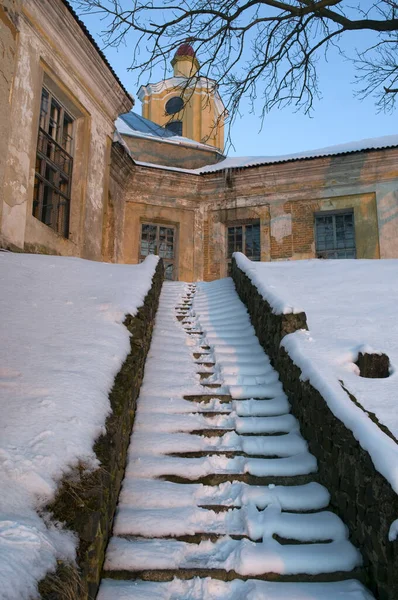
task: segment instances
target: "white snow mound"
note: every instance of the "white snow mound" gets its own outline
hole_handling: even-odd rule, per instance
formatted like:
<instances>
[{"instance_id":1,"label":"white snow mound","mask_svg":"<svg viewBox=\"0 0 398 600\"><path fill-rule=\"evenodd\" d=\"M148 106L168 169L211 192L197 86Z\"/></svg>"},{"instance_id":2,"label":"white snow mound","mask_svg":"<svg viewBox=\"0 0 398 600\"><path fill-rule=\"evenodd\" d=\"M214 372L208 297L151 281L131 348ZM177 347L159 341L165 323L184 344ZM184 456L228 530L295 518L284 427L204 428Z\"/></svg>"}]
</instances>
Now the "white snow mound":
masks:
<instances>
[{"instance_id":1,"label":"white snow mound","mask_svg":"<svg viewBox=\"0 0 398 600\"><path fill-rule=\"evenodd\" d=\"M123 323L126 314L135 315L149 290L158 259L150 256L140 265L114 265L89 261L76 258L17 254L0 252L0 318L2 333L0 348L0 592L1 600L37 598L37 581L56 566L56 558L74 558L76 544L73 535L41 518L36 511L52 500L61 477L81 460L90 468L98 465L93 451L94 440L104 431L105 420L110 410L108 396L115 376L129 352L129 333Z\"/></svg>"}]
</instances>

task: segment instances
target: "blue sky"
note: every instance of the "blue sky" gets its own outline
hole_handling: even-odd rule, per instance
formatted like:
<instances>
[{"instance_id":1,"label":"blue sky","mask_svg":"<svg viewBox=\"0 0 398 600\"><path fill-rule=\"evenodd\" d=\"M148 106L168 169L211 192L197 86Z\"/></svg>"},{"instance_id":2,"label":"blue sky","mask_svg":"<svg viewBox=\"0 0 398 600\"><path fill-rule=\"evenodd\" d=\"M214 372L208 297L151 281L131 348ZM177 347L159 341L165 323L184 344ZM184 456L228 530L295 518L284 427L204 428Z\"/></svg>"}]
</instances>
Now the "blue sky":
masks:
<instances>
[{"instance_id":1,"label":"blue sky","mask_svg":"<svg viewBox=\"0 0 398 600\"><path fill-rule=\"evenodd\" d=\"M398 111L391 114L377 113L373 97L360 101L354 94L355 87L353 83L355 73L352 63L346 60L336 51L329 53L328 62L319 59L319 68L321 99L315 101L311 117L297 112L291 107L280 109L275 108L265 116L261 131L261 122L259 114L251 114L248 101L242 103L240 116L236 120L232 129L232 139L234 146L227 151L230 156L265 155L278 155L337 144L361 139L394 134L398 134ZM134 45L134 37L130 36L120 48L105 48L99 32L106 26L96 15L80 15L124 84L136 100L134 111L141 114L140 102L136 97L139 85L136 75L128 70L132 60L132 49ZM375 40L371 33L348 33L342 41L344 51L353 56L357 46L366 46ZM156 81L163 79L163 70L159 69L139 82L146 84L149 80Z\"/></svg>"}]
</instances>

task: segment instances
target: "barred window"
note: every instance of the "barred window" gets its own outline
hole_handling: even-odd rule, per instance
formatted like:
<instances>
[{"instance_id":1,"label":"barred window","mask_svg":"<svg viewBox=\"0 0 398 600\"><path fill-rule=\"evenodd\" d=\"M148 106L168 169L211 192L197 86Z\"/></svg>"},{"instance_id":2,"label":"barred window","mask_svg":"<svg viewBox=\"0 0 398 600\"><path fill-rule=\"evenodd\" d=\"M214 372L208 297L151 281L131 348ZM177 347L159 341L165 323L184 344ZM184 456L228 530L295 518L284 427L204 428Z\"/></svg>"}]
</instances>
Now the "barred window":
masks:
<instances>
[{"instance_id":1,"label":"barred window","mask_svg":"<svg viewBox=\"0 0 398 600\"><path fill-rule=\"evenodd\" d=\"M69 222L72 172L73 166L73 129L74 119L57 99L47 88L43 87L41 100L40 119L37 147L33 207L32 212L35 217L53 229L62 236L67 238L69 234Z\"/></svg>"},{"instance_id":2,"label":"barred window","mask_svg":"<svg viewBox=\"0 0 398 600\"><path fill-rule=\"evenodd\" d=\"M140 255L140 261L150 254L155 254L159 256L163 259L166 280L175 280L177 275L176 270L176 227L169 225L162 225L151 223L142 223L141 228Z\"/></svg>"},{"instance_id":3,"label":"barred window","mask_svg":"<svg viewBox=\"0 0 398 600\"><path fill-rule=\"evenodd\" d=\"M316 256L319 258L333 259L346 258L356 258L355 236L354 225L354 215L352 210L343 212L339 211L332 213L321 214L315 215L315 226Z\"/></svg>"},{"instance_id":4,"label":"barred window","mask_svg":"<svg viewBox=\"0 0 398 600\"><path fill-rule=\"evenodd\" d=\"M227 252L228 259L232 258L232 253L238 251L244 253L249 258L254 261L260 261L260 226L259 221L255 223L230 226L228 228L228 254Z\"/></svg>"},{"instance_id":5,"label":"barred window","mask_svg":"<svg viewBox=\"0 0 398 600\"><path fill-rule=\"evenodd\" d=\"M247 257L253 261L261 261L260 230L260 225L259 221L254 222L232 225L227 227L227 272L229 276L231 272L231 264L232 254L237 251L244 253Z\"/></svg>"}]
</instances>

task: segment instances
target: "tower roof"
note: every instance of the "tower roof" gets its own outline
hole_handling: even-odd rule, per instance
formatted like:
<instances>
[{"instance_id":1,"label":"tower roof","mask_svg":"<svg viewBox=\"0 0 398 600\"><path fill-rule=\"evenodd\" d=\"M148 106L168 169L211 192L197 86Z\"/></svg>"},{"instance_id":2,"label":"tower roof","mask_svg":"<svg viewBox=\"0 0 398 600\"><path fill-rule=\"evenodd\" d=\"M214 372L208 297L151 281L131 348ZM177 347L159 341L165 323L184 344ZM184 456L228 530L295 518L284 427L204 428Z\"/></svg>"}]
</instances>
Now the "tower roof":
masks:
<instances>
[{"instance_id":1,"label":"tower roof","mask_svg":"<svg viewBox=\"0 0 398 600\"><path fill-rule=\"evenodd\" d=\"M191 44L187 42L186 42L182 44L181 44L177 50L175 54L175 57L180 56L188 56L195 57L195 52Z\"/></svg>"}]
</instances>

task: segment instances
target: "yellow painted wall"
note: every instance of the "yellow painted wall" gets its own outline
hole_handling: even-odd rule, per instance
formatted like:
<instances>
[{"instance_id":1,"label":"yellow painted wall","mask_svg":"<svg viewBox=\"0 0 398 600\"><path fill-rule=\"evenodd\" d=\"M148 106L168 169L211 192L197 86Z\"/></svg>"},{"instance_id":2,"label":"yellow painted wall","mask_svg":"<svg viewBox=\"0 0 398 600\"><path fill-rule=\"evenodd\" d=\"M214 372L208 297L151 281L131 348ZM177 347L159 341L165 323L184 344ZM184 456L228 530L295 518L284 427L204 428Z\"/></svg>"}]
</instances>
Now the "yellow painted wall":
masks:
<instances>
[{"instance_id":1,"label":"yellow painted wall","mask_svg":"<svg viewBox=\"0 0 398 600\"><path fill-rule=\"evenodd\" d=\"M195 235L195 210L187 208L174 208L148 205L143 203L127 202L125 210L124 262L128 263L137 264L139 260L141 225L143 222L170 225L176 227L177 237L175 245L175 250L177 258L176 264L177 268L176 275L176 279L190 282L194 280L194 246L193 242Z\"/></svg>"},{"instance_id":2,"label":"yellow painted wall","mask_svg":"<svg viewBox=\"0 0 398 600\"><path fill-rule=\"evenodd\" d=\"M180 78L179 87L174 87L169 85L170 80L165 80L164 85L159 84L159 91L152 90L150 85L143 88L144 92L142 99L142 116L162 126L174 120L183 121L183 136L201 143L205 143L222 150L224 146L224 117L217 114L215 92L212 88L212 82L202 77L193 80L191 84L184 89L184 76L187 80L195 75L196 71L195 63L199 66L195 58L182 56L174 59L172 63L174 67L174 77ZM184 100L184 109L174 115L166 115L165 106L168 100L176 96L181 96Z\"/></svg>"}]
</instances>

